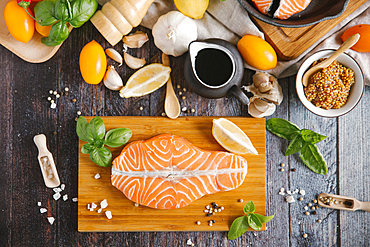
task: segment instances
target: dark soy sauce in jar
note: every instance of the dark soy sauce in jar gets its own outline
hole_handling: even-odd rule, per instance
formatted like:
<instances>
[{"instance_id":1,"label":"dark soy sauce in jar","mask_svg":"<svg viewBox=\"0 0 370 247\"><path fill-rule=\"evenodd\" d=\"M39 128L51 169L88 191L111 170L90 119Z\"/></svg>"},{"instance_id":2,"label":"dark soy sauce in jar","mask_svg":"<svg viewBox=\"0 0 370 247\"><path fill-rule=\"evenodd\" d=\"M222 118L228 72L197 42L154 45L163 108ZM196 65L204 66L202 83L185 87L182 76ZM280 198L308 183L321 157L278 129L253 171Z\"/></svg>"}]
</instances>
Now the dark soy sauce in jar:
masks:
<instances>
[{"instance_id":1,"label":"dark soy sauce in jar","mask_svg":"<svg viewBox=\"0 0 370 247\"><path fill-rule=\"evenodd\" d=\"M195 67L196 73L200 80L204 83L210 86L219 86L223 84L228 81L232 74L233 69L233 65L231 60L229 56L224 52L218 49L207 48L198 52L195 61Z\"/></svg>"}]
</instances>

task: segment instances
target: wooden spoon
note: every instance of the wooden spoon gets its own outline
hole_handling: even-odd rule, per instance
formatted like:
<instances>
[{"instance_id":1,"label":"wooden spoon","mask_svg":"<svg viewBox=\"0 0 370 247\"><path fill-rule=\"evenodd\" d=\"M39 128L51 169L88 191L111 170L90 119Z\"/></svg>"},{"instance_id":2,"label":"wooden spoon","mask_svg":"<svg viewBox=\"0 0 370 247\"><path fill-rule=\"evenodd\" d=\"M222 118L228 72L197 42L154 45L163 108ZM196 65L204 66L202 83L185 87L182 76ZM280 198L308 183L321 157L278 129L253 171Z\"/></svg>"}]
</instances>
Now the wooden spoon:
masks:
<instances>
[{"instance_id":1,"label":"wooden spoon","mask_svg":"<svg viewBox=\"0 0 370 247\"><path fill-rule=\"evenodd\" d=\"M180 114L180 105L173 88L171 78L169 78L168 82L167 80L167 85L165 102L164 109L165 107L165 112L168 117L172 119L176 119ZM165 66L170 66L169 56L163 53L162 56L162 61Z\"/></svg>"},{"instance_id":2,"label":"wooden spoon","mask_svg":"<svg viewBox=\"0 0 370 247\"><path fill-rule=\"evenodd\" d=\"M352 47L352 46L356 44L360 37L361 36L357 33L348 38L334 53L323 61L317 64L311 68L307 71L305 73L302 78L302 82L305 87L308 85L308 81L311 76L312 75L317 72L323 68L327 67L340 55L348 49Z\"/></svg>"},{"instance_id":3,"label":"wooden spoon","mask_svg":"<svg viewBox=\"0 0 370 247\"><path fill-rule=\"evenodd\" d=\"M322 207L325 207L335 209L351 211L361 210L365 211L370 212L370 202L361 202L354 198L337 195L322 193L318 196L318 205ZM332 198L339 202L338 204L332 203L332 205L329 205L320 200L320 198Z\"/></svg>"}]
</instances>

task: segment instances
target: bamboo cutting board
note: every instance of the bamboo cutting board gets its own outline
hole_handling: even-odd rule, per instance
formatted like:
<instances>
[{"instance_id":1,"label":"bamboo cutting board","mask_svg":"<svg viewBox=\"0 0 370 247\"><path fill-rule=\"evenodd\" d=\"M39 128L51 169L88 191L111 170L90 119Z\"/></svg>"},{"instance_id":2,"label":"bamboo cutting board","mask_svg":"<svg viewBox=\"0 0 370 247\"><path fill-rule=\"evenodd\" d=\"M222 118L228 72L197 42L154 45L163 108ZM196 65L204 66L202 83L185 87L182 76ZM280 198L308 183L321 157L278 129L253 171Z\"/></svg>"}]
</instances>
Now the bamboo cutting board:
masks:
<instances>
[{"instance_id":1,"label":"bamboo cutting board","mask_svg":"<svg viewBox=\"0 0 370 247\"><path fill-rule=\"evenodd\" d=\"M259 154L255 155L244 155L248 162L248 173L243 184L235 190L207 195L180 209L168 210L159 210L143 206L135 207L133 202L127 199L122 192L111 185L110 178L110 168L100 167L91 162L88 154L82 154L80 150L84 142L79 141L78 227L78 231L85 232L130 231L228 231L233 219L243 215L243 208L246 202L252 199L256 207L256 212L265 215L266 205L265 158L265 119L238 117L226 117L236 124L248 135ZM130 142L150 138L165 133L178 135L184 137L198 147L208 150L224 150L214 139L212 135L212 121L215 117L181 117L175 120L164 117L125 117L102 117L107 131L114 128L123 127L129 128L134 132ZM208 218L203 211L206 205L210 205L214 201L220 206L224 206L225 210ZM107 199L109 205L101 214L87 210L87 204L94 202L99 205L103 199ZM114 158L119 155L123 147L110 148ZM110 221L104 214L105 210L111 210L113 217ZM207 224L211 219L216 221L212 227ZM93 177L98 173L102 176L99 180ZM243 203L239 203L238 199L244 199ZM201 221L201 225L197 225L195 221ZM85 117L89 121L94 117ZM265 226L261 229L265 231Z\"/></svg>"},{"instance_id":2,"label":"bamboo cutting board","mask_svg":"<svg viewBox=\"0 0 370 247\"><path fill-rule=\"evenodd\" d=\"M255 23L265 35L266 40L272 45L280 58L284 60L291 60L297 57L301 54L345 18L353 12L363 4L367 2L367 0L351 0L343 14L338 17L334 19L323 21L319 23L306 27L298 28L284 28L271 25L252 17L252 19Z\"/></svg>"}]
</instances>

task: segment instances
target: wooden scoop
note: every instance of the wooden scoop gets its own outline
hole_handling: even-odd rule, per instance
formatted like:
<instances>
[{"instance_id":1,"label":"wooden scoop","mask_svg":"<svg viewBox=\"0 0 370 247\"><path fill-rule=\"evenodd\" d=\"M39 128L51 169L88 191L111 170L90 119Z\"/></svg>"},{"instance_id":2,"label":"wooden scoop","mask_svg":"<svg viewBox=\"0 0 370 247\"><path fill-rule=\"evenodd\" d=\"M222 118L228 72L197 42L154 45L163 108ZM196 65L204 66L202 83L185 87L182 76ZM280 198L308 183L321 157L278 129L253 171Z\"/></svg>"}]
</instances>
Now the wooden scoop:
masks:
<instances>
[{"instance_id":1,"label":"wooden scoop","mask_svg":"<svg viewBox=\"0 0 370 247\"><path fill-rule=\"evenodd\" d=\"M39 152L38 157L39 163L42 173L44 180L46 186L50 188L58 187L60 184L59 176L58 175L52 154L51 153L47 148L46 141L46 136L43 134L39 134L34 137L34 141L37 147Z\"/></svg>"},{"instance_id":2,"label":"wooden scoop","mask_svg":"<svg viewBox=\"0 0 370 247\"><path fill-rule=\"evenodd\" d=\"M348 38L334 53L323 61L317 64L305 72L305 73L302 78L302 84L306 87L308 84L309 79L313 74L318 72L320 70L329 66L337 57L357 43L361 36L357 33Z\"/></svg>"},{"instance_id":3,"label":"wooden scoop","mask_svg":"<svg viewBox=\"0 0 370 247\"><path fill-rule=\"evenodd\" d=\"M351 197L347 197L343 196L324 193L321 193L318 197L318 205L322 207L325 207L335 209L351 211L361 210L365 211L370 212L370 202L363 202L359 201L356 199ZM329 204L324 202L321 198L331 198L336 201ZM338 201L338 203L334 202Z\"/></svg>"},{"instance_id":4,"label":"wooden scoop","mask_svg":"<svg viewBox=\"0 0 370 247\"><path fill-rule=\"evenodd\" d=\"M166 115L171 119L175 119L179 116L180 112L180 105L173 88L171 78L167 81L166 97L165 100L165 107L164 105ZM170 66L169 56L163 53L162 56L162 63L166 66Z\"/></svg>"}]
</instances>

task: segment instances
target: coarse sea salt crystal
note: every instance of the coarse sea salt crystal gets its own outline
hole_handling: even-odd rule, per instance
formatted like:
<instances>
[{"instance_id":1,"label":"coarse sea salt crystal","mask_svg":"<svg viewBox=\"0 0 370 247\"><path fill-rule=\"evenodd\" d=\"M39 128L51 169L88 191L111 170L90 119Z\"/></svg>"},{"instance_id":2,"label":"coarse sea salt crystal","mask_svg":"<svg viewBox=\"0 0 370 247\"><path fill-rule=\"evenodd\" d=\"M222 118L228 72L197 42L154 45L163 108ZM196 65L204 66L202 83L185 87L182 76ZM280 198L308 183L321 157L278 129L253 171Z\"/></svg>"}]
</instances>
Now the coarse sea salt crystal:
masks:
<instances>
[{"instance_id":1,"label":"coarse sea salt crystal","mask_svg":"<svg viewBox=\"0 0 370 247\"><path fill-rule=\"evenodd\" d=\"M192 245L193 244L191 240L192 239L188 239L186 244L188 245Z\"/></svg>"},{"instance_id":2,"label":"coarse sea salt crystal","mask_svg":"<svg viewBox=\"0 0 370 247\"><path fill-rule=\"evenodd\" d=\"M100 213L102 212L102 208L99 208L97 212Z\"/></svg>"},{"instance_id":3,"label":"coarse sea salt crystal","mask_svg":"<svg viewBox=\"0 0 370 247\"><path fill-rule=\"evenodd\" d=\"M48 211L47 210L46 208L45 208L40 208L40 213L42 214Z\"/></svg>"},{"instance_id":4,"label":"coarse sea salt crystal","mask_svg":"<svg viewBox=\"0 0 370 247\"><path fill-rule=\"evenodd\" d=\"M296 201L295 200L293 196L290 195L286 197L285 199L288 203L292 203Z\"/></svg>"},{"instance_id":5,"label":"coarse sea salt crystal","mask_svg":"<svg viewBox=\"0 0 370 247\"><path fill-rule=\"evenodd\" d=\"M110 219L112 219L112 215L111 211L106 211L105 213L107 218Z\"/></svg>"},{"instance_id":6,"label":"coarse sea salt crystal","mask_svg":"<svg viewBox=\"0 0 370 247\"><path fill-rule=\"evenodd\" d=\"M72 202L78 202L78 198L76 197L74 198L72 198Z\"/></svg>"},{"instance_id":7,"label":"coarse sea salt crystal","mask_svg":"<svg viewBox=\"0 0 370 247\"><path fill-rule=\"evenodd\" d=\"M37 205L40 206L41 206L41 202L38 202Z\"/></svg>"},{"instance_id":8,"label":"coarse sea salt crystal","mask_svg":"<svg viewBox=\"0 0 370 247\"><path fill-rule=\"evenodd\" d=\"M103 201L102 200L100 204L101 208L105 209L103 208L106 208L108 205L107 201L105 198Z\"/></svg>"},{"instance_id":9,"label":"coarse sea salt crystal","mask_svg":"<svg viewBox=\"0 0 370 247\"><path fill-rule=\"evenodd\" d=\"M304 190L300 190L299 192L301 195L305 195L305 191Z\"/></svg>"},{"instance_id":10,"label":"coarse sea salt crystal","mask_svg":"<svg viewBox=\"0 0 370 247\"><path fill-rule=\"evenodd\" d=\"M290 194L291 194L291 191L288 191L285 193Z\"/></svg>"},{"instance_id":11,"label":"coarse sea salt crystal","mask_svg":"<svg viewBox=\"0 0 370 247\"><path fill-rule=\"evenodd\" d=\"M53 190L55 193L62 192L62 189L60 188L54 188Z\"/></svg>"},{"instance_id":12,"label":"coarse sea salt crystal","mask_svg":"<svg viewBox=\"0 0 370 247\"><path fill-rule=\"evenodd\" d=\"M281 191L277 194L284 195L285 195L285 193Z\"/></svg>"},{"instance_id":13,"label":"coarse sea salt crystal","mask_svg":"<svg viewBox=\"0 0 370 247\"><path fill-rule=\"evenodd\" d=\"M55 220L55 218L53 217L47 217L48 220L51 225L53 225L53 224Z\"/></svg>"},{"instance_id":14,"label":"coarse sea salt crystal","mask_svg":"<svg viewBox=\"0 0 370 247\"><path fill-rule=\"evenodd\" d=\"M58 200L61 196L62 195L58 192L53 195L54 200Z\"/></svg>"},{"instance_id":15,"label":"coarse sea salt crystal","mask_svg":"<svg viewBox=\"0 0 370 247\"><path fill-rule=\"evenodd\" d=\"M65 184L61 184L60 188L62 189L60 190L64 190L65 188Z\"/></svg>"},{"instance_id":16,"label":"coarse sea salt crystal","mask_svg":"<svg viewBox=\"0 0 370 247\"><path fill-rule=\"evenodd\" d=\"M308 210L308 206L306 206L305 205L304 210Z\"/></svg>"},{"instance_id":17,"label":"coarse sea salt crystal","mask_svg":"<svg viewBox=\"0 0 370 247\"><path fill-rule=\"evenodd\" d=\"M92 201L91 208L93 209L97 208L97 204L96 204L93 202Z\"/></svg>"},{"instance_id":18,"label":"coarse sea salt crystal","mask_svg":"<svg viewBox=\"0 0 370 247\"><path fill-rule=\"evenodd\" d=\"M51 103L51 104L50 108L55 109L56 108L56 104L55 103Z\"/></svg>"},{"instance_id":19,"label":"coarse sea salt crystal","mask_svg":"<svg viewBox=\"0 0 370 247\"><path fill-rule=\"evenodd\" d=\"M66 193L64 196L63 194L63 199L64 201L68 200L68 195Z\"/></svg>"},{"instance_id":20,"label":"coarse sea salt crystal","mask_svg":"<svg viewBox=\"0 0 370 247\"><path fill-rule=\"evenodd\" d=\"M94 177L95 179L99 179L101 177L99 173L97 173Z\"/></svg>"}]
</instances>

